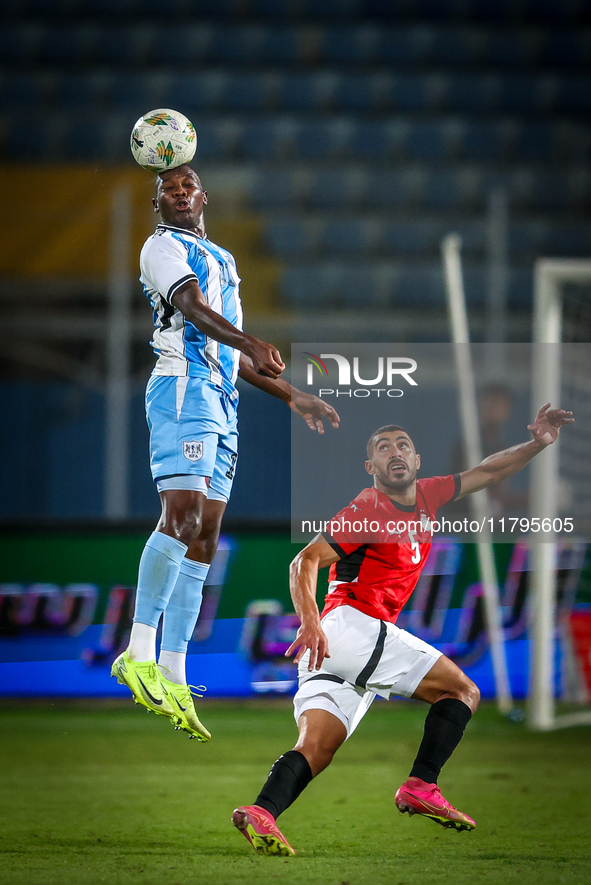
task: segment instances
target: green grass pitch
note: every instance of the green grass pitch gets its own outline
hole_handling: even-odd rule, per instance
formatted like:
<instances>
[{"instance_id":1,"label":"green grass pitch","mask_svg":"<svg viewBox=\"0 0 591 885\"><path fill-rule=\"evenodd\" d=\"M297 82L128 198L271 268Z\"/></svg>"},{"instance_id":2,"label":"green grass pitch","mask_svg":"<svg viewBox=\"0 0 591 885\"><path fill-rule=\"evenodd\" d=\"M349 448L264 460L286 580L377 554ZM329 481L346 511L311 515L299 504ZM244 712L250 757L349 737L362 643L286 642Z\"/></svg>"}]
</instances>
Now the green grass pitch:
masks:
<instances>
[{"instance_id":1,"label":"green grass pitch","mask_svg":"<svg viewBox=\"0 0 591 885\"><path fill-rule=\"evenodd\" d=\"M235 805L252 803L274 759L294 744L295 730L289 701L202 701L202 718L215 736L209 745L200 744L173 730L169 723L127 702L21 702L4 700L0 705L1 811L0 842L0 881L6 885L73 885L104 882L113 885L408 885L472 885L476 883L549 883L591 883L591 728L537 734L501 718L490 704L482 707L439 781L445 796L476 819L478 826L471 834L445 830L428 820L398 815L393 802L394 792L407 774L420 739L426 707L410 702L376 703L332 764L280 819L280 826L299 854L291 859L259 857L228 821Z\"/></svg>"}]
</instances>

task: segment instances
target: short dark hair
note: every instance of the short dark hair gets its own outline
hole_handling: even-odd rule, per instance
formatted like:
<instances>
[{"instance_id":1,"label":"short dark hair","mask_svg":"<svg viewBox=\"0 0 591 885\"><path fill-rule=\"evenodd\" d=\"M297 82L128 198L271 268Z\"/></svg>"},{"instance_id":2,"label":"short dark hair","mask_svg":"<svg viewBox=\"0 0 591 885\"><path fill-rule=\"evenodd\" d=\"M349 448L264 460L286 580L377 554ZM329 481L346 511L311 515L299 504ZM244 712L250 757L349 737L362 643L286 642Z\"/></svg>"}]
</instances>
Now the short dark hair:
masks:
<instances>
[{"instance_id":1,"label":"short dark hair","mask_svg":"<svg viewBox=\"0 0 591 885\"><path fill-rule=\"evenodd\" d=\"M414 446L414 441L406 429L398 425L390 424L381 427L372 433L368 441L366 449L368 461L373 455L375 444L375 440L381 433L400 431L406 434L413 443Z\"/></svg>"}]
</instances>

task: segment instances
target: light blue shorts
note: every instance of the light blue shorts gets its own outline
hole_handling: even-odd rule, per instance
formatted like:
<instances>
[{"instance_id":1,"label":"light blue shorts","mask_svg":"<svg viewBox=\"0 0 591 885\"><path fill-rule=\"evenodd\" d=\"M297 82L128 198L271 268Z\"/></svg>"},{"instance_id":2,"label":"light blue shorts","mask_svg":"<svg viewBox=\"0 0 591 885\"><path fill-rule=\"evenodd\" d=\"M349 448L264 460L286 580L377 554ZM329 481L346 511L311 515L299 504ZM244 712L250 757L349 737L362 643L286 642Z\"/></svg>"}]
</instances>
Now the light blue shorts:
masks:
<instances>
[{"instance_id":1,"label":"light blue shorts","mask_svg":"<svg viewBox=\"0 0 591 885\"><path fill-rule=\"evenodd\" d=\"M233 399L208 380L194 377L151 375L146 390L146 413L150 434L150 459L152 475L159 491L170 489L191 489L205 492L210 500L229 501L237 458L237 414L238 394Z\"/></svg>"}]
</instances>

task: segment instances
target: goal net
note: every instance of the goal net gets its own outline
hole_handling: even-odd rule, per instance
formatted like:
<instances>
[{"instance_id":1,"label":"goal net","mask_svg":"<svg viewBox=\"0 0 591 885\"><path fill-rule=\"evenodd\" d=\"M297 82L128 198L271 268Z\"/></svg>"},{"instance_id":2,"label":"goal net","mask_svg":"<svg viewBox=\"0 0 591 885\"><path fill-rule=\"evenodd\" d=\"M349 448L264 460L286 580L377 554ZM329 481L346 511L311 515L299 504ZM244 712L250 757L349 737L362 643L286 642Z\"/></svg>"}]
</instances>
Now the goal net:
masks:
<instances>
[{"instance_id":1,"label":"goal net","mask_svg":"<svg viewBox=\"0 0 591 885\"><path fill-rule=\"evenodd\" d=\"M573 410L576 421L545 454L544 458L534 459L531 466L531 515L556 521L557 526L566 517L573 516L576 536L571 542L578 564L567 583L561 579L564 553L562 541L550 534L547 541L531 544L530 630L531 650L528 722L535 730L548 730L591 721L589 690L591 683L591 589L589 585L588 543L591 533L591 261L540 259L536 263L534 277L534 337L532 391L532 410L549 401L555 406Z\"/></svg>"}]
</instances>

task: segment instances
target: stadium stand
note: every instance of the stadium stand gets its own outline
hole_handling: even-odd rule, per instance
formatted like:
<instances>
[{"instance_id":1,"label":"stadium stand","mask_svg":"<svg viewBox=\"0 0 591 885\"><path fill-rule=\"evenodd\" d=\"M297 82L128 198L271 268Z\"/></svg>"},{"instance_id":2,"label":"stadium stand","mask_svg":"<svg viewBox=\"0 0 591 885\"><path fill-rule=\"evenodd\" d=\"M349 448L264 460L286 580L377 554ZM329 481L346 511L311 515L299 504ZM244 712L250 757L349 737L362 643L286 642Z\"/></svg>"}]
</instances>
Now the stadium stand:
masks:
<instances>
[{"instance_id":1,"label":"stadium stand","mask_svg":"<svg viewBox=\"0 0 591 885\"><path fill-rule=\"evenodd\" d=\"M205 180L246 226L256 225L261 239L255 274L274 282L274 294L263 301L275 314L293 315L308 309L354 311L364 307L407 309L414 318L414 340L426 340L424 322L434 317L440 338L446 338L443 287L439 253L441 237L452 229L461 233L466 263L466 287L474 318L483 317L487 287L486 211L491 191L504 188L509 202L509 328L516 341L529 337L533 261L538 254L585 258L591 247L591 122L591 3L587 0L279 0L169 0L163 13L145 0L0 0L0 151L5 167L16 158L42 167L69 164L134 168L127 143L131 126L142 113L154 107L176 107L194 120L199 136L199 160Z\"/></svg>"}]
</instances>

